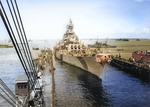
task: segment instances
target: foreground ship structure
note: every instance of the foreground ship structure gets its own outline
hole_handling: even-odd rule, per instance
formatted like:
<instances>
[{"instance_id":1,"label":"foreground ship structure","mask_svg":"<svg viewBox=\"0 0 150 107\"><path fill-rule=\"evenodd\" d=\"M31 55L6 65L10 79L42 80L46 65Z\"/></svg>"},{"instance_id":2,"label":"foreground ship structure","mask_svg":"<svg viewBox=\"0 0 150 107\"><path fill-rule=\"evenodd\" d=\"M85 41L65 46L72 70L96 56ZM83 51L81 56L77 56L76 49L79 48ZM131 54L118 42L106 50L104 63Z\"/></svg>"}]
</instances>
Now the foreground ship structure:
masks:
<instances>
[{"instance_id":1,"label":"foreground ship structure","mask_svg":"<svg viewBox=\"0 0 150 107\"><path fill-rule=\"evenodd\" d=\"M75 66L87 71L88 71L93 74L98 76L99 77L101 76L104 65L111 60L110 55L109 53L101 53L97 51L100 51L96 48L89 48L85 46L81 42L73 30L73 26L71 19L70 22L67 26L67 30L63 37L63 38L54 48L54 53L56 57L62 61Z\"/></svg>"}]
</instances>

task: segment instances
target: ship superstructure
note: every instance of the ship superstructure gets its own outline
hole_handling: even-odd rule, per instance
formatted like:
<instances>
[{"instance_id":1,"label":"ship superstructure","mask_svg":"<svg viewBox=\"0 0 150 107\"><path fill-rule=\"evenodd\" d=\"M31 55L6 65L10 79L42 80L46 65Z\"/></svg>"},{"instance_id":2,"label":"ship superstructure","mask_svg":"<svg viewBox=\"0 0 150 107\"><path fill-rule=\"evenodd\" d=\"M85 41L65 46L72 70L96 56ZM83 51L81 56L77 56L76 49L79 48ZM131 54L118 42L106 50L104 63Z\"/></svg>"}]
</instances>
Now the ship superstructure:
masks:
<instances>
[{"instance_id":1,"label":"ship superstructure","mask_svg":"<svg viewBox=\"0 0 150 107\"><path fill-rule=\"evenodd\" d=\"M106 62L110 61L110 54L100 53L98 53L98 49L96 48L89 48L85 46L81 42L78 37L73 30L74 25L73 24L71 19L70 22L67 26L67 30L65 34L63 35L63 39L59 41L59 42L54 48L54 53L56 57L57 58L67 63L75 66L87 71L91 72L91 73L96 75L100 77L102 72L103 66L104 66Z\"/></svg>"},{"instance_id":2,"label":"ship superstructure","mask_svg":"<svg viewBox=\"0 0 150 107\"><path fill-rule=\"evenodd\" d=\"M57 49L61 52L62 52L62 54L72 55L75 56L79 56L84 55L81 53L85 52L85 47L82 43L81 45L81 41L79 41L79 39L73 30L73 28L74 24L73 26L71 19L70 22L67 26L68 29L67 30L63 37L63 38L56 46Z\"/></svg>"}]
</instances>

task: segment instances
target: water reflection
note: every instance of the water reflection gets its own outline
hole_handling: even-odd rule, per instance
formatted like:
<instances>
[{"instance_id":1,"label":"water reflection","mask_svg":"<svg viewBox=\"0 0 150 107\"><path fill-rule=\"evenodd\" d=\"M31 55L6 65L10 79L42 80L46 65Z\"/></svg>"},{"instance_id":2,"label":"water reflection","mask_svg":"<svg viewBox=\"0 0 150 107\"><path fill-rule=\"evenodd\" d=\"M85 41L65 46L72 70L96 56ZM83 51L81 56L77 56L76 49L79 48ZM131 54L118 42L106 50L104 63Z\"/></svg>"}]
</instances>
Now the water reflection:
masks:
<instances>
[{"instance_id":1,"label":"water reflection","mask_svg":"<svg viewBox=\"0 0 150 107\"><path fill-rule=\"evenodd\" d=\"M55 74L56 91L57 103L57 107L101 107L99 106L108 107L106 106L115 107L150 107L150 83L148 83L144 81L142 81L135 77L107 64L106 65L103 70L102 79L102 81L98 78L86 72L75 67L69 65L65 63L61 63L60 61L56 60L55 69L56 67ZM9 87L13 92L15 92L15 88L14 86L16 77L19 75L25 74L22 66L16 53L14 48L1 48L0 51L0 77ZM52 49L51 47L55 45L49 45L55 43L55 41L49 42L49 44L45 43L45 44L41 41L35 41L34 44L29 44L33 46L30 47L38 47L42 49L43 49L48 46ZM0 107L9 107L10 105L1 98L0 99Z\"/></svg>"},{"instance_id":2,"label":"water reflection","mask_svg":"<svg viewBox=\"0 0 150 107\"><path fill-rule=\"evenodd\" d=\"M102 87L102 83L101 79L96 76L92 74L75 67L59 61L60 60L56 60L56 63L55 68L56 66L55 75L56 92L57 106L60 107L98 107L105 106L105 107L109 106L107 95L106 91L105 93Z\"/></svg>"},{"instance_id":3,"label":"water reflection","mask_svg":"<svg viewBox=\"0 0 150 107\"><path fill-rule=\"evenodd\" d=\"M87 89L84 93L84 96L91 104L90 103L91 107L98 107L105 106L105 107L109 106L109 102L107 97L107 93L103 90L102 83L101 79L97 77L96 76L91 74L89 75L88 73L84 73L84 75L77 76L79 77L77 78L81 81L83 81L81 85L83 87Z\"/></svg>"}]
</instances>

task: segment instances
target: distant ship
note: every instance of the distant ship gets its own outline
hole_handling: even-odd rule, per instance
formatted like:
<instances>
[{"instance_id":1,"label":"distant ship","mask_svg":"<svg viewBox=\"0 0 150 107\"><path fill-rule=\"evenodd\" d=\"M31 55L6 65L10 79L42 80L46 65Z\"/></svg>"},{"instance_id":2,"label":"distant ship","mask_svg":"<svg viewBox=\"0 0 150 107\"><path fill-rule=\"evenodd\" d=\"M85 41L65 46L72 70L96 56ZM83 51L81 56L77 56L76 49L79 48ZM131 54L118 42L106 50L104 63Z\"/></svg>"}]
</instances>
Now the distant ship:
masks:
<instances>
[{"instance_id":1,"label":"distant ship","mask_svg":"<svg viewBox=\"0 0 150 107\"><path fill-rule=\"evenodd\" d=\"M70 23L67 26L67 30L63 37L63 39L54 47L54 51L55 57L62 61L72 65L78 67L91 73L98 76L99 77L101 77L102 71L105 64L106 63L110 61L111 61L110 53L106 53L98 52L99 50L96 48L90 48L83 45L79 40L79 39L73 30L73 26L74 26L71 20L70 19Z\"/></svg>"},{"instance_id":2,"label":"distant ship","mask_svg":"<svg viewBox=\"0 0 150 107\"><path fill-rule=\"evenodd\" d=\"M29 41L28 39L28 42L32 42L31 37Z\"/></svg>"},{"instance_id":3,"label":"distant ship","mask_svg":"<svg viewBox=\"0 0 150 107\"><path fill-rule=\"evenodd\" d=\"M99 42L98 43L98 39L95 43L96 44L89 45L88 43L88 47L95 48L116 48L118 46L114 45L109 45L107 44L107 40L105 40L105 43Z\"/></svg>"}]
</instances>

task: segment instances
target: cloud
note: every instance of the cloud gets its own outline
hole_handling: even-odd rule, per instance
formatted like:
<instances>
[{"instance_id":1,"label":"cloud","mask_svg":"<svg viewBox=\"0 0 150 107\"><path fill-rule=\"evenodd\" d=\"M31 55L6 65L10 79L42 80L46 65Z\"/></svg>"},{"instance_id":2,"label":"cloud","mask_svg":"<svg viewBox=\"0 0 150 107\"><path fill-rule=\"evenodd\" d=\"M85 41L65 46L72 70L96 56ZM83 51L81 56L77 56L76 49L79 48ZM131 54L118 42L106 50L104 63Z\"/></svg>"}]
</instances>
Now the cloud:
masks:
<instances>
[{"instance_id":1,"label":"cloud","mask_svg":"<svg viewBox=\"0 0 150 107\"><path fill-rule=\"evenodd\" d=\"M139 2L150 1L150 0L135 0L133 1Z\"/></svg>"},{"instance_id":2,"label":"cloud","mask_svg":"<svg viewBox=\"0 0 150 107\"><path fill-rule=\"evenodd\" d=\"M150 33L150 28L143 28L142 31L144 33Z\"/></svg>"},{"instance_id":3,"label":"cloud","mask_svg":"<svg viewBox=\"0 0 150 107\"><path fill-rule=\"evenodd\" d=\"M144 2L146 0L135 0L133 1L140 2Z\"/></svg>"},{"instance_id":4,"label":"cloud","mask_svg":"<svg viewBox=\"0 0 150 107\"><path fill-rule=\"evenodd\" d=\"M134 4L129 5L129 3L125 4L124 2L118 3L120 2L110 2L106 1L93 2L40 2L42 3L35 2L37 3L25 2L25 3L21 1L19 7L21 14L24 26L27 36L27 38L36 39L58 39L62 38L66 30L65 26L69 23L69 19L71 18L73 22L74 26L74 30L77 35L80 39L85 38L97 38L98 35L101 38L105 38L109 36L109 35L113 35L110 37L117 37L119 36L115 34L121 34L119 33L125 34L120 36L124 37L129 33L135 33L139 34L144 33L150 33L150 30L149 19L147 19L149 15L149 8L147 7L146 3L142 3L142 8L138 8L141 7L141 6L140 2L149 1L150 1L150 0L133 0L137 2L131 2ZM0 31L5 31L5 29L1 27L2 24L0 23ZM0 32L0 40L1 38L2 32ZM8 35L7 32L3 35ZM125 7L127 7L128 5L128 9L124 8ZM114 0L117 1L119 0Z\"/></svg>"}]
</instances>

